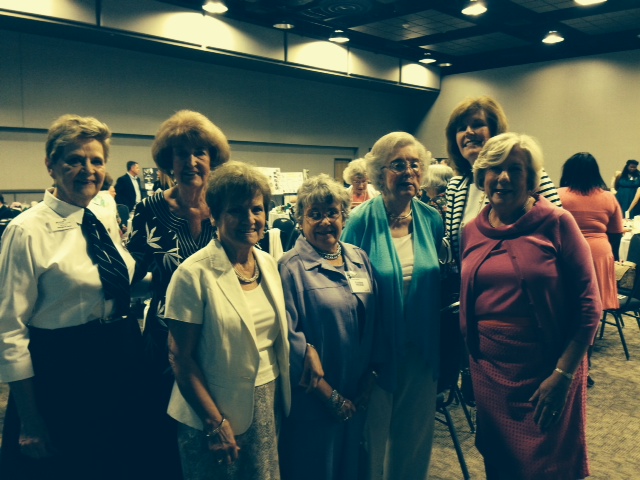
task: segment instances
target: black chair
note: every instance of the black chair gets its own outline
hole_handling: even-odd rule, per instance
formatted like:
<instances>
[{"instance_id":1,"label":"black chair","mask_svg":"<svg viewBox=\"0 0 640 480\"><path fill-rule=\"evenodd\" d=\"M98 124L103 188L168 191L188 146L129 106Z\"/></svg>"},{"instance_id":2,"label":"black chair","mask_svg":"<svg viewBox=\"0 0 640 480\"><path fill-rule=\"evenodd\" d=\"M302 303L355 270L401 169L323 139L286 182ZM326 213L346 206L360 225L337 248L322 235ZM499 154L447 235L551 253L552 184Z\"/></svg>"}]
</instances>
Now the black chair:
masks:
<instances>
[{"instance_id":1,"label":"black chair","mask_svg":"<svg viewBox=\"0 0 640 480\"><path fill-rule=\"evenodd\" d=\"M628 291L621 289L618 295L620 302L620 307L617 309L609 309L604 311L602 320L599 338L602 339L604 334L605 324L613 325L617 328L627 361L630 357L623 331L624 324L623 315L635 318L640 330L640 275L638 275L638 267L636 267L636 273L632 289ZM631 238L627 260L634 263L640 267L640 235L636 234ZM614 321L607 321L608 314L613 317Z\"/></svg>"},{"instance_id":2,"label":"black chair","mask_svg":"<svg viewBox=\"0 0 640 480\"><path fill-rule=\"evenodd\" d=\"M289 219L285 218L277 218L273 223L272 227L280 229L281 235L281 239L283 250L286 252L292 248L298 235L293 221Z\"/></svg>"}]
</instances>

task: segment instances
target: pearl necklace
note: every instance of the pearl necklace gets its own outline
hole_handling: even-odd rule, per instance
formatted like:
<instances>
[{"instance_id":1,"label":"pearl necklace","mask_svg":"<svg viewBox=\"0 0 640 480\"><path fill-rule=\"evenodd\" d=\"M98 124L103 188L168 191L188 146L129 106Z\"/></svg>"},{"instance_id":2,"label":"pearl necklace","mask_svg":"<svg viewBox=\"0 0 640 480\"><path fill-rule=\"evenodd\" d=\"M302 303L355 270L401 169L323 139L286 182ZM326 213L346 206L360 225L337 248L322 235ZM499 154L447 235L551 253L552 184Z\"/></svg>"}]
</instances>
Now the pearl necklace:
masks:
<instances>
[{"instance_id":1,"label":"pearl necklace","mask_svg":"<svg viewBox=\"0 0 640 480\"><path fill-rule=\"evenodd\" d=\"M342 254L342 248L339 242L337 245L337 249L335 253L329 253L323 252L319 250L314 247L314 248L321 257L328 260L335 260L339 258Z\"/></svg>"},{"instance_id":2,"label":"pearl necklace","mask_svg":"<svg viewBox=\"0 0 640 480\"><path fill-rule=\"evenodd\" d=\"M255 263L255 267L253 276L250 278L246 277L239 272L236 268L237 267L233 267L235 273L240 282L246 284L250 284L254 282L259 278L260 274L260 272L257 261L256 262L254 258Z\"/></svg>"}]
</instances>

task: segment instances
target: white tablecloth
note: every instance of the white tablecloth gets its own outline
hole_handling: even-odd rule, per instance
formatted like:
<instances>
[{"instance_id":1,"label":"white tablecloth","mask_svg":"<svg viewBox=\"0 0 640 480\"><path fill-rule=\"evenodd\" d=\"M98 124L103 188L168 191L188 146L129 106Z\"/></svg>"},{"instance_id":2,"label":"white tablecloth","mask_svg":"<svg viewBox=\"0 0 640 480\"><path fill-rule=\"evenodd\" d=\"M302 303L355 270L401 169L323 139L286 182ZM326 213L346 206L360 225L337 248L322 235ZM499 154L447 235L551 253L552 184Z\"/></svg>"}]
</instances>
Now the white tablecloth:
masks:
<instances>
[{"instance_id":1,"label":"white tablecloth","mask_svg":"<svg viewBox=\"0 0 640 480\"><path fill-rule=\"evenodd\" d=\"M622 261L626 261L628 253L630 242L633 235L632 232L628 232L623 235L623 236L620 243L619 252L619 260Z\"/></svg>"}]
</instances>

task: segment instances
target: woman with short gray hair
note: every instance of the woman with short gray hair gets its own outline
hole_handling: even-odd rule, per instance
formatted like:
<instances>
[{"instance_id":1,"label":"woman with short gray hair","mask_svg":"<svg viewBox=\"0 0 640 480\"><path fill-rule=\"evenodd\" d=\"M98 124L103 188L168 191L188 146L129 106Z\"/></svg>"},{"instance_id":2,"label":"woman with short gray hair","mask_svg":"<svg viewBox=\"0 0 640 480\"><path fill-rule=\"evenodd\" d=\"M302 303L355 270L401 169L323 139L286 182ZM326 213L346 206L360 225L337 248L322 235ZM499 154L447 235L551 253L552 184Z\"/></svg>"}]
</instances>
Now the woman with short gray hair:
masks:
<instances>
[{"instance_id":1,"label":"woman with short gray hair","mask_svg":"<svg viewBox=\"0 0 640 480\"><path fill-rule=\"evenodd\" d=\"M279 265L286 303L291 351L292 406L290 415L283 425L280 441L282 479L329 480L362 478L358 473L359 448L368 398L373 382L373 350L379 355L383 353L380 348L373 348L376 319L376 287L370 262L364 250L339 240L349 209L350 198L345 189L328 175L323 174L306 180L298 190L296 216L302 232L294 247L281 258Z\"/></svg>"},{"instance_id":2,"label":"woman with short gray hair","mask_svg":"<svg viewBox=\"0 0 640 480\"><path fill-rule=\"evenodd\" d=\"M366 166L366 161L362 158L351 161L343 173L343 180L351 186L347 188L347 192L351 195L351 209L353 209L360 205L364 202L380 194L368 181Z\"/></svg>"},{"instance_id":3,"label":"woman with short gray hair","mask_svg":"<svg viewBox=\"0 0 640 480\"><path fill-rule=\"evenodd\" d=\"M380 138L365 157L369 176L382 194L353 211L343 235L343 241L358 245L370 256L377 284L385 296L381 301L382 335L391 345L372 395L365 432L372 478L378 478L427 479L433 435L439 356L439 338L440 272L438 253L444 234L443 222L437 212L417 199L422 176L432 156L416 138L406 132L394 132Z\"/></svg>"},{"instance_id":4,"label":"woman with short gray hair","mask_svg":"<svg viewBox=\"0 0 640 480\"><path fill-rule=\"evenodd\" d=\"M452 168L444 164L433 164L428 167L425 181L422 188L427 198L420 198L426 203L436 209L440 214L444 221L447 209L446 200L446 189L448 182L453 176L454 172Z\"/></svg>"}]
</instances>

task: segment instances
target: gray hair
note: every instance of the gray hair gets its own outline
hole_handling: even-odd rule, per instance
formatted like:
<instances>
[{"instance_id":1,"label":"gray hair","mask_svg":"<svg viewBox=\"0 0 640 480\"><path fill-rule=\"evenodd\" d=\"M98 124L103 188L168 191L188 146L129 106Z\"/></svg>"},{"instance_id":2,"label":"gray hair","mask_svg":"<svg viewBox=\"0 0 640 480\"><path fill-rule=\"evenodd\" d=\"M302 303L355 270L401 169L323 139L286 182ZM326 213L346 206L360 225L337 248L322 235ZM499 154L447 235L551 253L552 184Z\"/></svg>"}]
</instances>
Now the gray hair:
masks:
<instances>
[{"instance_id":1,"label":"gray hair","mask_svg":"<svg viewBox=\"0 0 640 480\"><path fill-rule=\"evenodd\" d=\"M543 156L541 148L539 144L534 138L524 134L510 132L498 135L489 139L484 146L473 165L474 182L479 189L483 191L486 171L491 168L501 165L508 157L515 146L524 152L527 159L527 187L529 191L533 193L537 190L540 179L540 173L543 167Z\"/></svg>"},{"instance_id":2,"label":"gray hair","mask_svg":"<svg viewBox=\"0 0 640 480\"><path fill-rule=\"evenodd\" d=\"M46 156L52 163L56 163L61 156L65 146L78 144L83 141L95 140L102 144L104 155L104 160L107 161L109 154L111 132L108 126L93 117L82 117L78 115L70 114L66 114L55 120L49 129L45 147Z\"/></svg>"},{"instance_id":3,"label":"gray hair","mask_svg":"<svg viewBox=\"0 0 640 480\"><path fill-rule=\"evenodd\" d=\"M445 190L448 182L454 175L453 169L447 165L443 164L433 164L428 167L425 175L425 179L422 188L425 190L435 189L439 193Z\"/></svg>"},{"instance_id":4,"label":"gray hair","mask_svg":"<svg viewBox=\"0 0 640 480\"><path fill-rule=\"evenodd\" d=\"M316 176L308 178L299 188L297 194L297 201L295 211L296 222L300 225L303 223L305 210L310 206L319 204L326 205L338 202L343 213L343 221L346 221L350 210L351 198L345 188L327 174L321 174Z\"/></svg>"},{"instance_id":5,"label":"gray hair","mask_svg":"<svg viewBox=\"0 0 640 480\"><path fill-rule=\"evenodd\" d=\"M351 185L356 177L361 177L367 181L367 169L366 162L364 158L360 158L350 162L349 164L343 172L343 178L345 182Z\"/></svg>"},{"instance_id":6,"label":"gray hair","mask_svg":"<svg viewBox=\"0 0 640 480\"><path fill-rule=\"evenodd\" d=\"M383 193L387 191L383 167L387 166L392 157L397 150L406 146L415 146L416 148L423 172L425 171L431 160L431 153L411 134L404 132L392 132L377 140L370 152L366 154L364 158L367 163L367 171L369 180L374 186L378 190Z\"/></svg>"}]
</instances>

